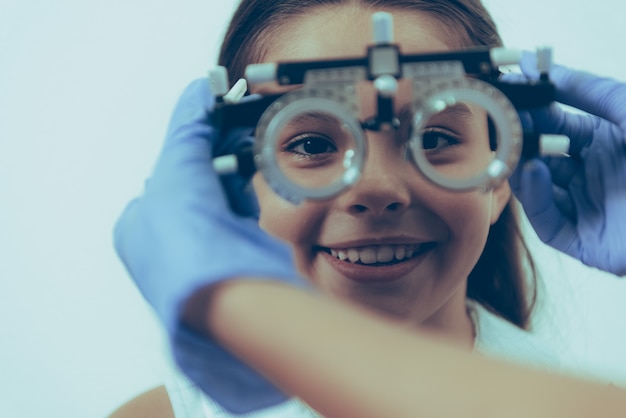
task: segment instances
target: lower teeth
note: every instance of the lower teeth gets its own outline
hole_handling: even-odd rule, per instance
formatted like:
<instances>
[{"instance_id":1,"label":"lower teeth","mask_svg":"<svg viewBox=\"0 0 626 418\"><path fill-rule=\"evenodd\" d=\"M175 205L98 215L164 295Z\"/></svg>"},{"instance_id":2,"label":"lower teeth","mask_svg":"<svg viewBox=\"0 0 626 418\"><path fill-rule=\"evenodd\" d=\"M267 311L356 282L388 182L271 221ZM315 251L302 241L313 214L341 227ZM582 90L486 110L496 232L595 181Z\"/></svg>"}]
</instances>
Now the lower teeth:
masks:
<instances>
[{"instance_id":1,"label":"lower teeth","mask_svg":"<svg viewBox=\"0 0 626 418\"><path fill-rule=\"evenodd\" d=\"M383 266L396 264L406 260L407 259L402 259L404 260L395 260L387 262L366 263L364 263L360 261L355 262L354 264L356 264L368 266Z\"/></svg>"},{"instance_id":2,"label":"lower teeth","mask_svg":"<svg viewBox=\"0 0 626 418\"><path fill-rule=\"evenodd\" d=\"M392 260L387 262L383 262L365 263L360 260L353 262L348 259L342 260L338 258L337 257L338 260L343 261L354 264L369 266L380 266L391 265L399 263L407 260L413 257L406 257L401 260L395 259L395 258Z\"/></svg>"}]
</instances>

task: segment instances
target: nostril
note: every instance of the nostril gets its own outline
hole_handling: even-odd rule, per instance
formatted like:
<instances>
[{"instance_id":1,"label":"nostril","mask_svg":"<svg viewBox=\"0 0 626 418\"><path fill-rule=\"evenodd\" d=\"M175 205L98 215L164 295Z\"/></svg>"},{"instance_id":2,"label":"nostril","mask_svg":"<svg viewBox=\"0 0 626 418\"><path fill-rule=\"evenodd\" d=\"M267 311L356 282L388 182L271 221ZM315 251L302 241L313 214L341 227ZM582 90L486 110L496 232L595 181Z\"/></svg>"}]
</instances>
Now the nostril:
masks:
<instances>
[{"instance_id":1,"label":"nostril","mask_svg":"<svg viewBox=\"0 0 626 418\"><path fill-rule=\"evenodd\" d=\"M359 204L355 204L351 206L351 212L360 214L367 212L373 209L376 214L379 211L374 207L370 207L366 205ZM383 207L385 208L381 210L381 214L384 212L397 212L402 210L405 206L400 202L394 202Z\"/></svg>"},{"instance_id":2,"label":"nostril","mask_svg":"<svg viewBox=\"0 0 626 418\"><path fill-rule=\"evenodd\" d=\"M396 203L389 204L387 207L387 209L392 211L396 211L402 208L402 204L398 202L394 202Z\"/></svg>"}]
</instances>

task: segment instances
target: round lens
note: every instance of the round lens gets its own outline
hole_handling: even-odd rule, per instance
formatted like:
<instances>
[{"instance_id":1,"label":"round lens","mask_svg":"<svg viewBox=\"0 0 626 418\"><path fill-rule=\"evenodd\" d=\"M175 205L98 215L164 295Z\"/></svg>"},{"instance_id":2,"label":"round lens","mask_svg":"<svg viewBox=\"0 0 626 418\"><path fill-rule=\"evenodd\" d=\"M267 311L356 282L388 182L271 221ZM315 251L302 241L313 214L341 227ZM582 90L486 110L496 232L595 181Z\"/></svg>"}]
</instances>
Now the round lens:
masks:
<instances>
[{"instance_id":1,"label":"round lens","mask_svg":"<svg viewBox=\"0 0 626 418\"><path fill-rule=\"evenodd\" d=\"M462 190L480 187L490 188L503 180L517 161L521 142L521 129L516 111L505 96L492 86L475 80L459 79L441 85L435 90L416 101L412 136L410 144L414 158L422 173L437 184L450 189Z\"/></svg>"},{"instance_id":2,"label":"round lens","mask_svg":"<svg viewBox=\"0 0 626 418\"><path fill-rule=\"evenodd\" d=\"M277 163L280 171L293 183L301 188L323 190L340 181L346 170L352 166L357 147L355 138L350 129L339 117L327 111L316 110L301 113L296 115L276 131L277 140L274 149L274 159Z\"/></svg>"},{"instance_id":3,"label":"round lens","mask_svg":"<svg viewBox=\"0 0 626 418\"><path fill-rule=\"evenodd\" d=\"M273 189L288 200L294 202L299 202L304 199L322 199L332 197L354 183L359 177L365 154L365 140L359 124L354 115L335 98L322 96L316 91L301 91L287 94L274 103L262 117L257 128L257 146L262 163L261 170Z\"/></svg>"}]
</instances>

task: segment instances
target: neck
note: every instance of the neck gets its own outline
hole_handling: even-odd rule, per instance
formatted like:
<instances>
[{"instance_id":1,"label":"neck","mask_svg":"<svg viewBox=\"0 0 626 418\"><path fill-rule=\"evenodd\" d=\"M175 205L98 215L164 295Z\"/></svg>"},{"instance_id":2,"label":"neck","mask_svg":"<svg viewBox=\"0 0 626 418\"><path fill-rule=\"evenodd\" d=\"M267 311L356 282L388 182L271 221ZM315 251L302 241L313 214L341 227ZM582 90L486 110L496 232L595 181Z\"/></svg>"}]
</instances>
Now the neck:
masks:
<instances>
[{"instance_id":1,"label":"neck","mask_svg":"<svg viewBox=\"0 0 626 418\"><path fill-rule=\"evenodd\" d=\"M466 300L466 289L463 287L456 292L450 299L428 318L421 323L421 327L438 335L456 345L464 347L469 350L473 350L475 342L475 329L473 321L467 309Z\"/></svg>"}]
</instances>

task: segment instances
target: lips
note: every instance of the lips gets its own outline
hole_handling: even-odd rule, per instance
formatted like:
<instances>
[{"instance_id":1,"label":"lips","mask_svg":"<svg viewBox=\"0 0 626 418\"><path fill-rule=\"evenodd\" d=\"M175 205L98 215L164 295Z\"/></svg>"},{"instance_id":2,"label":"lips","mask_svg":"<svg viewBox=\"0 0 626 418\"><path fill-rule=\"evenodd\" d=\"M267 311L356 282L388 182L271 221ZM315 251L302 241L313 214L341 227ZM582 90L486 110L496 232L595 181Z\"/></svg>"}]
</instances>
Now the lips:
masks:
<instances>
[{"instance_id":1,"label":"lips","mask_svg":"<svg viewBox=\"0 0 626 418\"><path fill-rule=\"evenodd\" d=\"M398 244L365 246L346 248L326 248L324 250L341 261L345 261L353 263L358 263L367 265L391 263L401 262L425 251L433 247L436 243L430 242L418 244Z\"/></svg>"},{"instance_id":2,"label":"lips","mask_svg":"<svg viewBox=\"0 0 626 418\"><path fill-rule=\"evenodd\" d=\"M339 248L319 247L319 253L327 263L343 276L353 281L360 282L389 282L397 280L403 277L419 266L438 244L434 242L425 242L417 244L394 244L372 245Z\"/></svg>"}]
</instances>

